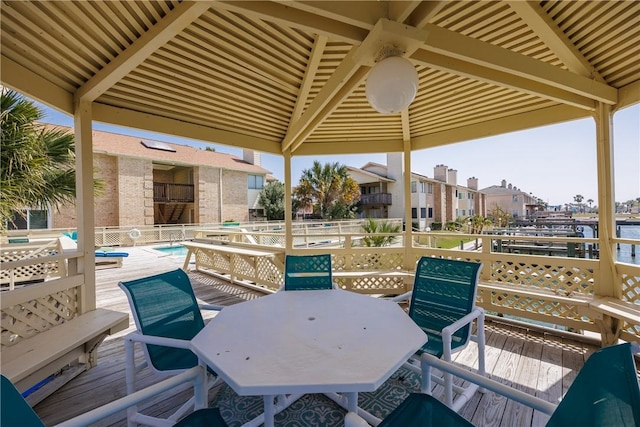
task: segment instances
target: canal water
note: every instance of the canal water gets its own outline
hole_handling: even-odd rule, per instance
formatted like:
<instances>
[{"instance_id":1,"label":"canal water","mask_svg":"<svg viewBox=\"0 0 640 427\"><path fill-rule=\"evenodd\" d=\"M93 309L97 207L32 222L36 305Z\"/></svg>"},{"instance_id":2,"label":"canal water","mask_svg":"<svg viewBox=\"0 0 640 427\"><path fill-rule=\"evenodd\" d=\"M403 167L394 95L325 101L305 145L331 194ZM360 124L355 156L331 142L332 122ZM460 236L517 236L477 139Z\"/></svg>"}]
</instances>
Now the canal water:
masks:
<instances>
[{"instance_id":1,"label":"canal water","mask_svg":"<svg viewBox=\"0 0 640 427\"><path fill-rule=\"evenodd\" d=\"M640 244L636 244L635 257L632 257L631 245L627 244L621 244L617 250L616 248L617 261L627 263L640 265ZM620 228L620 238L633 239L640 239L640 226L636 225L622 225ZM585 226L583 232L585 237L593 237L593 231L591 227Z\"/></svg>"}]
</instances>

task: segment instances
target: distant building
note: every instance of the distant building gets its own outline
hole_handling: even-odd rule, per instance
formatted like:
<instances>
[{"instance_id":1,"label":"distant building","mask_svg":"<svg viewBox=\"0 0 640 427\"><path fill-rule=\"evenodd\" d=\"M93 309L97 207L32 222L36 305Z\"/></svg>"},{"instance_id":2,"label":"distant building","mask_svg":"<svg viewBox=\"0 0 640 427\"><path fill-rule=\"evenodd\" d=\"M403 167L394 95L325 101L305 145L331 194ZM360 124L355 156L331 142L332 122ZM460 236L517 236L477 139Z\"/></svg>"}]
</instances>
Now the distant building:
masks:
<instances>
[{"instance_id":1,"label":"distant building","mask_svg":"<svg viewBox=\"0 0 640 427\"><path fill-rule=\"evenodd\" d=\"M485 214L484 196L477 190L478 180L474 177L467 180L467 187L457 185L457 171L444 165L437 165L434 169L434 179L414 172L411 173L411 206L412 220L421 230L427 227L431 227L433 223L445 223L463 217ZM347 166L350 176L360 185L361 195L362 216L376 218L404 218L404 196L402 174L402 154L390 152L387 156L387 165L370 162L359 168Z\"/></svg>"},{"instance_id":2,"label":"distant building","mask_svg":"<svg viewBox=\"0 0 640 427\"><path fill-rule=\"evenodd\" d=\"M487 213L490 213L497 207L516 218L522 219L531 216L541 207L538 202L538 198L516 187L502 179L500 186L496 185L484 188L479 191L485 195Z\"/></svg>"},{"instance_id":3,"label":"distant building","mask_svg":"<svg viewBox=\"0 0 640 427\"><path fill-rule=\"evenodd\" d=\"M262 216L262 209L257 202L258 196L270 175L269 171L260 166L260 155L245 149L244 158L188 146L142 139L137 137L98 131L93 131L93 152L94 176L104 182L104 192L95 198L95 226L136 226L160 224L199 223L219 223L226 220L243 221L252 220ZM64 228L77 226L75 206L65 206L49 213L48 228Z\"/></svg>"}]
</instances>

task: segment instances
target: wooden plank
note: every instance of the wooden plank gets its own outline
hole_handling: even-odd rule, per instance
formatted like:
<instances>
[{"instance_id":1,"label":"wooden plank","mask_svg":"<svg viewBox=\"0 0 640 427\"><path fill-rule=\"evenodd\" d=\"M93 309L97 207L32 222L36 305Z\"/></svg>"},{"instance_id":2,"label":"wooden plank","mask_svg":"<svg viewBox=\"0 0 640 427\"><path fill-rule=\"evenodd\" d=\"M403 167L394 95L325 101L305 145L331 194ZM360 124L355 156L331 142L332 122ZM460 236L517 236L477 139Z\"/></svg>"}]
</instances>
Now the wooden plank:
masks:
<instances>
[{"instance_id":1,"label":"wooden plank","mask_svg":"<svg viewBox=\"0 0 640 427\"><path fill-rule=\"evenodd\" d=\"M278 253L275 251L271 251L252 249L248 249L241 247L229 245L224 245L210 244L191 242L184 242L181 244L189 249L202 250L216 252L223 254L235 254L248 256L265 257L274 256Z\"/></svg>"},{"instance_id":2,"label":"wooden plank","mask_svg":"<svg viewBox=\"0 0 640 427\"><path fill-rule=\"evenodd\" d=\"M558 404L562 396L562 353L561 338L550 336L546 336L540 362L540 367L538 380L536 388L536 396L551 403ZM545 425L551 417L538 411L534 411L532 423L535 425Z\"/></svg>"},{"instance_id":3,"label":"wooden plank","mask_svg":"<svg viewBox=\"0 0 640 427\"><path fill-rule=\"evenodd\" d=\"M589 304L590 308L602 313L618 319L623 319L632 324L639 325L640 323L640 305L624 301L611 297L599 297L593 299Z\"/></svg>"},{"instance_id":4,"label":"wooden plank","mask_svg":"<svg viewBox=\"0 0 640 427\"><path fill-rule=\"evenodd\" d=\"M124 375L124 344L121 336L135 329L131 322L128 329L107 337L98 350L98 365L75 378L35 407L36 411L46 425L53 425L111 401L126 394ZM515 368L514 387L535 395L538 385L543 386L546 382L537 383L544 351L545 371L549 371L551 362L557 360L557 381L562 381L561 377L565 373L562 363L568 363L564 355L566 351L572 352L575 344L563 339L551 340L545 335L522 328L505 326L501 324L488 322L485 329L487 337L487 371L493 374L503 362L502 357L510 357L509 348L514 348L514 340L522 341L522 352ZM98 307L131 313L124 293L117 286L118 281L134 279L182 267L184 257L159 256L157 252L143 247L129 249L130 257L121 269L101 270L96 272ZM199 301L217 305L229 305L260 297L262 293L197 272L190 272L189 277ZM533 411L508 400L502 413L496 412L495 421L506 427L526 425L532 425ZM144 405L148 414L155 415L165 413L185 400L188 393L162 395L162 403ZM491 404L492 399L485 399L485 394L476 393L460 413L467 419L471 421L476 411L487 411L481 406ZM454 363L474 367L476 362L475 344L471 343L466 349L454 354ZM126 425L124 413L118 413L95 425L99 427ZM141 386L150 385L156 378L147 370L143 370L139 378ZM213 389L208 396L210 402L219 389ZM439 386L440 392L433 390L436 397L442 397L442 390ZM549 351L556 352L556 357L548 357ZM577 358L570 363L578 365L581 361ZM587 355L592 347L583 346ZM142 355L138 349L136 356L140 359ZM563 384L557 394L562 392Z\"/></svg>"},{"instance_id":5,"label":"wooden plank","mask_svg":"<svg viewBox=\"0 0 640 427\"><path fill-rule=\"evenodd\" d=\"M492 379L507 385L511 386L518 373L517 369L524 344L522 337L515 333L507 334L507 339L500 355L500 363L498 363L492 373ZM500 425L505 408L508 401L506 397L493 393L487 392L484 397L490 399L490 403L483 406L482 410L476 412L472 421L477 425L488 426L496 426ZM477 424L474 420L478 420Z\"/></svg>"},{"instance_id":6,"label":"wooden plank","mask_svg":"<svg viewBox=\"0 0 640 427\"><path fill-rule=\"evenodd\" d=\"M104 333L110 334L125 329L128 322L128 314L99 308L86 313L62 324L27 339L13 346L2 348L2 371L14 384L18 382L77 347ZM47 348L46 352L41 350Z\"/></svg>"},{"instance_id":7,"label":"wooden plank","mask_svg":"<svg viewBox=\"0 0 640 427\"><path fill-rule=\"evenodd\" d=\"M524 343L521 356L516 367L516 375L512 384L513 388L534 395L536 389L543 347L543 335L531 331L527 331L524 337ZM522 426L530 424L533 416L533 409L510 400L505 405L500 426L503 427Z\"/></svg>"},{"instance_id":8,"label":"wooden plank","mask_svg":"<svg viewBox=\"0 0 640 427\"><path fill-rule=\"evenodd\" d=\"M507 330L501 329L494 329L492 333L486 337L485 350L485 367L487 374L491 375L499 363L499 358L502 353L502 349L507 339ZM473 423L478 411L482 412L484 407L489 399L487 397L487 393L476 393L459 413L466 419L471 421Z\"/></svg>"}]
</instances>

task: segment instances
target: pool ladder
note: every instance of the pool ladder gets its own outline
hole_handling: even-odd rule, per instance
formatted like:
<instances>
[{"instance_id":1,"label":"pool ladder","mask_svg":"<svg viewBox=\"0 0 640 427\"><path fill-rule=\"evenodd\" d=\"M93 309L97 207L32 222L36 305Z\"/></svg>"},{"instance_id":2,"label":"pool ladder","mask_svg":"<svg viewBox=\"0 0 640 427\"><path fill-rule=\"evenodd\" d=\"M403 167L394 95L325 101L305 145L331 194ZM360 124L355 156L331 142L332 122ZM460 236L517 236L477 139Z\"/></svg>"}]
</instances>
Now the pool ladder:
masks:
<instances>
[{"instance_id":1,"label":"pool ladder","mask_svg":"<svg viewBox=\"0 0 640 427\"><path fill-rule=\"evenodd\" d=\"M176 232L170 232L169 235L170 242L170 246L173 246L174 242L177 241L182 241L186 239L185 235L183 231L180 231ZM176 238L176 234L177 232L177 236Z\"/></svg>"}]
</instances>

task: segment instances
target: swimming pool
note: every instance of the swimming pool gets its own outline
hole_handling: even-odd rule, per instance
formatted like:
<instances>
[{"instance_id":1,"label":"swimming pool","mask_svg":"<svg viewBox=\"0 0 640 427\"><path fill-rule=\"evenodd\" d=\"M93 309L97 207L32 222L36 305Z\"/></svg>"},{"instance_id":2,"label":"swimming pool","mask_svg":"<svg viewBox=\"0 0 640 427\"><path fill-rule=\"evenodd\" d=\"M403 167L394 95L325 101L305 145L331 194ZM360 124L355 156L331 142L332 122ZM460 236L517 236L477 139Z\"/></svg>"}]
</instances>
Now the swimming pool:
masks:
<instances>
[{"instance_id":1,"label":"swimming pool","mask_svg":"<svg viewBox=\"0 0 640 427\"><path fill-rule=\"evenodd\" d=\"M154 247L153 249L163 253L164 254L171 256L186 256L186 255L188 251L186 247L181 245L172 245L174 246Z\"/></svg>"}]
</instances>

